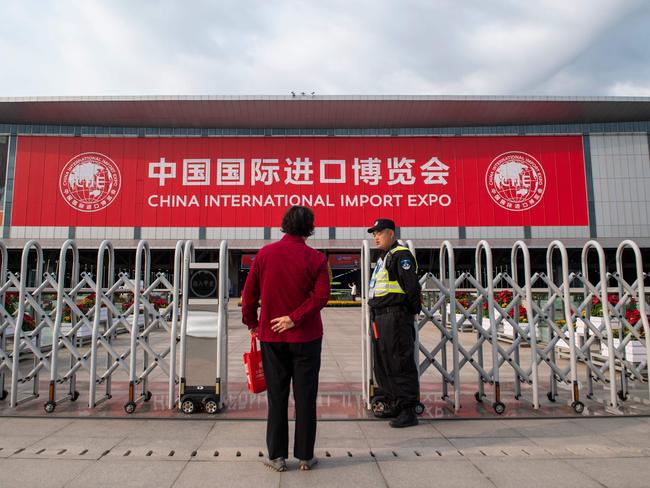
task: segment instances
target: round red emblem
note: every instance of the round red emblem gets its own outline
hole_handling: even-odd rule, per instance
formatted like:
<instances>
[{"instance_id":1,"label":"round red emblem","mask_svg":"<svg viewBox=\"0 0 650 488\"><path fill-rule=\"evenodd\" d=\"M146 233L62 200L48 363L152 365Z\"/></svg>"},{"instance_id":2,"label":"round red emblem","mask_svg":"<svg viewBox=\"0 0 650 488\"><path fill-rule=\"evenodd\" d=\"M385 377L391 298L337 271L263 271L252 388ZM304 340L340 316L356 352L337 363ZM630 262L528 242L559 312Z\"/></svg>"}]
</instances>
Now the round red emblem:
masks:
<instances>
[{"instance_id":1,"label":"round red emblem","mask_svg":"<svg viewBox=\"0 0 650 488\"><path fill-rule=\"evenodd\" d=\"M86 152L73 157L65 166L60 176L59 186L61 194L66 202L73 208L82 212L93 212L102 210L110 205L116 199L121 187L121 175L118 167L110 158L102 154L93 152Z\"/></svg>"},{"instance_id":2,"label":"round red emblem","mask_svg":"<svg viewBox=\"0 0 650 488\"><path fill-rule=\"evenodd\" d=\"M495 203L506 210L517 211L522 211L530 209L538 204L543 197L546 186L545 174L541 165L534 157L524 152L512 151L497 156L490 164L486 173L485 182L488 193Z\"/></svg>"}]
</instances>

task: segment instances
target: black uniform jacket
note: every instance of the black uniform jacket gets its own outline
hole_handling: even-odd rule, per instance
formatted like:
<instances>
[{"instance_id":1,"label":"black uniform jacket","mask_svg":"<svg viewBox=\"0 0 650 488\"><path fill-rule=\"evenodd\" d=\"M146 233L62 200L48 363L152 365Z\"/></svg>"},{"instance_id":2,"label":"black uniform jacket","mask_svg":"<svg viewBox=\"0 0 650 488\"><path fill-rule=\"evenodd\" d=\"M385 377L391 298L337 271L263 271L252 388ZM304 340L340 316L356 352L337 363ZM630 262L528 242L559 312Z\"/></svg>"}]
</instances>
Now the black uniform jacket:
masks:
<instances>
[{"instance_id":1,"label":"black uniform jacket","mask_svg":"<svg viewBox=\"0 0 650 488\"><path fill-rule=\"evenodd\" d=\"M397 280L405 294L391 293L381 297L374 297L367 302L373 309L399 306L404 307L410 314L418 314L421 309L421 287L417 276L415 259L409 250L401 250L394 253L384 252L381 258L386 261L385 266L388 272L390 282ZM391 247L391 249L399 245L397 241Z\"/></svg>"}]
</instances>

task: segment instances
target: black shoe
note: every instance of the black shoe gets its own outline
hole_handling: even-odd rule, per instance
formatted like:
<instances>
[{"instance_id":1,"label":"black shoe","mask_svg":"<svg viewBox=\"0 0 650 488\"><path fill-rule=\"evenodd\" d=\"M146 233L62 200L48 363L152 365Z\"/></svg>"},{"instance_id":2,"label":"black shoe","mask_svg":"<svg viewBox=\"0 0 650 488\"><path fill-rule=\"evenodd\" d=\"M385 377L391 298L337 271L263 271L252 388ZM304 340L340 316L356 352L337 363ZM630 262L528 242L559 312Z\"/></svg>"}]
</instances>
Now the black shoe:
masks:
<instances>
[{"instance_id":1,"label":"black shoe","mask_svg":"<svg viewBox=\"0 0 650 488\"><path fill-rule=\"evenodd\" d=\"M389 421L389 425L394 428L400 428L413 426L418 425L418 419L413 408L410 407L402 409L398 416L393 420Z\"/></svg>"}]
</instances>

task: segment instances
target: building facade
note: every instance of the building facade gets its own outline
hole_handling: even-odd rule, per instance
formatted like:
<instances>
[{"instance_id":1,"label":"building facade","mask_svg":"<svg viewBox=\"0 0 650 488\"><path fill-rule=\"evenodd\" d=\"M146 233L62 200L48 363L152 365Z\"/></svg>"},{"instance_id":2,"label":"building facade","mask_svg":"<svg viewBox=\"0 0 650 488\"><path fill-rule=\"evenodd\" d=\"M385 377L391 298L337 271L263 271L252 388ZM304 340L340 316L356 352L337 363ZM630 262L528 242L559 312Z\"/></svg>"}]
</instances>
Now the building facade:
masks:
<instances>
[{"instance_id":1,"label":"building facade","mask_svg":"<svg viewBox=\"0 0 650 488\"><path fill-rule=\"evenodd\" d=\"M424 267L435 265L435 250L445 238L460 249L460 262L471 266L471 250L479 239L488 239L506 264L513 240L524 239L543 261L543 249L556 237L576 251L589 239L596 239L611 250L623 239L633 239L647 252L650 247L650 98L494 97L297 97L138 97L130 98L0 99L0 176L3 207L3 242L15 253L31 238L53 253L65 239L75 238L82 249L96 249L100 241L109 238L122 253L125 268L137 241L145 238L158 253L161 270L167 266L177 239L193 239L197 248L210 255L222 239L228 239L232 254L234 294L239 290L251 258L258 248L281 235L278 227L282 213L290 204L307 204L316 210L318 228L311 244L329 253L332 266L341 268L343 280L355 279L354 262L366 229L378 217L394 218L401 237L414 240Z\"/></svg>"}]
</instances>

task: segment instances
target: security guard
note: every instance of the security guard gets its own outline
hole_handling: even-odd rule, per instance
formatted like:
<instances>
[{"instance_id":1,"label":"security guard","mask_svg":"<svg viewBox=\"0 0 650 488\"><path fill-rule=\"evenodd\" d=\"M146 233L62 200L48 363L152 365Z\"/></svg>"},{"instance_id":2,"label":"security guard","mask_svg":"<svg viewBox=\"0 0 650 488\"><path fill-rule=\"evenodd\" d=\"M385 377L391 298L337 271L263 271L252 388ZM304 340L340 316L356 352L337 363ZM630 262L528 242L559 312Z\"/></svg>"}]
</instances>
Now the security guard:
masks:
<instances>
[{"instance_id":1,"label":"security guard","mask_svg":"<svg viewBox=\"0 0 650 488\"><path fill-rule=\"evenodd\" d=\"M388 219L378 219L368 231L373 235L377 248L382 251L371 278L369 289L369 304L371 311L374 363L374 374L378 388L377 395L385 398L388 409L374 415L383 418L393 418L389 425L396 428L417 425L418 421L414 408L419 402L419 374L414 355L415 337L414 316L421 311L421 288L416 274L417 262L409 249L398 242L395 235L395 223Z\"/></svg>"}]
</instances>

